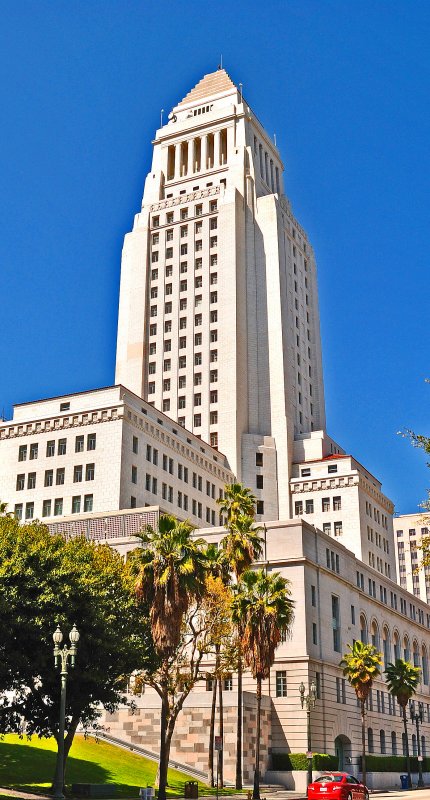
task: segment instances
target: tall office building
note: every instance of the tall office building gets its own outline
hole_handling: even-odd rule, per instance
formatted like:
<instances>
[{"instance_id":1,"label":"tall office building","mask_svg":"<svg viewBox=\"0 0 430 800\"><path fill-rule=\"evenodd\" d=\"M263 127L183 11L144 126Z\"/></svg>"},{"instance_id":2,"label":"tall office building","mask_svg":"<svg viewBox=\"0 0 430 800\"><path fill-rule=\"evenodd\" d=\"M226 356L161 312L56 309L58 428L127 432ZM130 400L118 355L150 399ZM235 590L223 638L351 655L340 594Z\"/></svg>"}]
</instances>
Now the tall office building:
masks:
<instances>
[{"instance_id":1,"label":"tall office building","mask_svg":"<svg viewBox=\"0 0 430 800\"><path fill-rule=\"evenodd\" d=\"M133 229L125 238L122 262L116 372L116 380L224 453L233 472L256 492L258 518L283 519L291 517L290 484L294 438L325 428L325 416L315 259L306 234L294 217L283 189L283 167L277 148L226 72L221 69L204 77L175 108L155 135L152 168L146 179L141 211L136 216Z\"/></svg>"}]
</instances>

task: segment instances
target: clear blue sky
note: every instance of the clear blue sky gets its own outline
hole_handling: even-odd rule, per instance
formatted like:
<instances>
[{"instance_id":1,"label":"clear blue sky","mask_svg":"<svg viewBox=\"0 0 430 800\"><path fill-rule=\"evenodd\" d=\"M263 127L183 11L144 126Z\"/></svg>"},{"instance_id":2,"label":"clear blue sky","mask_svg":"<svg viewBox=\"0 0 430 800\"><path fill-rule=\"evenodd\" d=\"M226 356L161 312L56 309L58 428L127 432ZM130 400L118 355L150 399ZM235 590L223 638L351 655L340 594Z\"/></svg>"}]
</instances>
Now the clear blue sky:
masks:
<instances>
[{"instance_id":1,"label":"clear blue sky","mask_svg":"<svg viewBox=\"0 0 430 800\"><path fill-rule=\"evenodd\" d=\"M5 0L1 4L0 255L2 296L0 406L9 417L13 403L113 383L121 242L140 206L145 174L150 167L151 143L163 107L167 112L205 73L215 70L221 56L234 81L243 83L246 98L270 133L274 132L286 167L286 188L296 214L315 246L318 266L328 425L331 434L381 479L398 512L415 512L430 483L425 457L395 433L406 426L429 435L429 350L428 299L430 144L430 2L413 0L277 0L208 3L170 0L77 0L60 2Z\"/></svg>"}]
</instances>

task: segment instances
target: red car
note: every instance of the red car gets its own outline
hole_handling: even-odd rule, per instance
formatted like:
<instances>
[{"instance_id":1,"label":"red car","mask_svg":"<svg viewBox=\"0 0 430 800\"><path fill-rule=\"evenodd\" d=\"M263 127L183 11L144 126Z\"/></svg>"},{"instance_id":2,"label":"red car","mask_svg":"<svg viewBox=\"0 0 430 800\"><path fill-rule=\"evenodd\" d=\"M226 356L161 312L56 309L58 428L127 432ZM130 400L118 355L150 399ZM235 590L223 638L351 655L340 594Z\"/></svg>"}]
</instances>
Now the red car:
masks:
<instances>
[{"instance_id":1,"label":"red car","mask_svg":"<svg viewBox=\"0 0 430 800\"><path fill-rule=\"evenodd\" d=\"M331 800L369 800L369 793L367 787L353 776L347 773L341 772L333 772L325 774L318 778L308 786L307 794L308 800L322 800L325 796Z\"/></svg>"}]
</instances>

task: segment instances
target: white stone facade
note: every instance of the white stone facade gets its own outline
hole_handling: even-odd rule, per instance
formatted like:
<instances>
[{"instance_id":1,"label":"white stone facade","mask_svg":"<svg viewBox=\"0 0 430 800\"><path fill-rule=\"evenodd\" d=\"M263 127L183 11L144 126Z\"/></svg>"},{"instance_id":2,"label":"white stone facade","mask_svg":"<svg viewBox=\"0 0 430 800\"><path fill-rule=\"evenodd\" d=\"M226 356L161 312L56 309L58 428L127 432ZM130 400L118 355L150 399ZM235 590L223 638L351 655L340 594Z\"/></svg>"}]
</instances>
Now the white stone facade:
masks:
<instances>
[{"instance_id":1,"label":"white stone facade","mask_svg":"<svg viewBox=\"0 0 430 800\"><path fill-rule=\"evenodd\" d=\"M97 514L135 507L157 506L197 525L219 525L219 508L216 503L225 485L233 479L224 456L123 387L114 386L102 389L27 403L14 406L13 420L0 423L0 497L19 518L47 520L85 513Z\"/></svg>"},{"instance_id":2,"label":"white stone facade","mask_svg":"<svg viewBox=\"0 0 430 800\"><path fill-rule=\"evenodd\" d=\"M257 494L259 519L288 518L291 514L289 484L294 435L325 427L325 418L315 260L306 234L294 218L282 186L283 167L277 149L224 70L206 76L169 115L169 122L156 132L151 172L147 175L141 211L136 216L133 231L126 236L122 261L116 379L225 453L232 471ZM256 453L264 458L256 471Z\"/></svg>"},{"instance_id":3,"label":"white stone facade","mask_svg":"<svg viewBox=\"0 0 430 800\"><path fill-rule=\"evenodd\" d=\"M430 603L430 566L421 567L422 553L419 549L423 539L429 538L429 519L428 514L422 513L421 514L401 515L395 517L393 521L396 553L397 572L400 585L416 596Z\"/></svg>"},{"instance_id":4,"label":"white stone facade","mask_svg":"<svg viewBox=\"0 0 430 800\"><path fill-rule=\"evenodd\" d=\"M295 606L295 616L291 638L279 645L270 678L263 686L265 705L270 711L262 763L264 770L270 767L272 752L306 752L306 712L301 710L299 688L301 681L308 685L313 678L318 686L318 701L311 716L313 752L338 753L342 766L356 773L361 745L360 711L353 691L343 677L339 662L349 643L359 639L373 643L383 653L384 665L400 656L421 667L422 675L416 699L424 703L424 720L421 731L424 754L430 754L430 685L429 662L430 638L430 610L427 604L400 587L396 582L365 564L337 540L325 535L303 520L292 520L285 522L267 522L264 530L265 548L262 562L270 571L277 571L290 580ZM366 726L369 752L377 754L402 754L402 721L399 708L389 695L382 675L375 682L367 706ZM177 722L182 735L174 741L171 757L205 771L207 762L207 725L197 737L193 736L197 722L202 726L211 696L210 686L205 685L206 672L203 666L201 682L186 701L184 713ZM111 733L155 750L157 731L154 727L159 701L150 687L145 687L145 694L137 700L137 709L131 716L125 708L112 718L108 714L105 721ZM109 535L111 522L107 518L107 525L98 527L107 531L107 541L123 555L136 546L134 536ZM236 705L236 678L234 674L225 688L224 702L229 721ZM218 544L225 534L224 528L199 529L195 534ZM234 779L234 733L227 741L228 756L225 774L227 779ZM255 684L247 670L244 675L244 693L249 698L255 691ZM251 776L253 748L246 746L244 757L244 772ZM136 513L154 513L153 508L121 513L134 517ZM411 726L410 737L411 753L416 751L416 740ZM187 725L193 726L188 738Z\"/></svg>"}]
</instances>

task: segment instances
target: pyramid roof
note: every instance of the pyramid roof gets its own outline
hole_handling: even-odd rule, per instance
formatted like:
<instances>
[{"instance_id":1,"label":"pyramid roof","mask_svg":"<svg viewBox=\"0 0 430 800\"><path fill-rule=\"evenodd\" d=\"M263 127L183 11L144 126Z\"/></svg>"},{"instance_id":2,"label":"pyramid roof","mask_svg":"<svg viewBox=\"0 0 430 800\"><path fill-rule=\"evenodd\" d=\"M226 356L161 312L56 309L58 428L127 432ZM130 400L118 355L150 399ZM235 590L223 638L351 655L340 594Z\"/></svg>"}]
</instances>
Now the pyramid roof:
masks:
<instances>
[{"instance_id":1,"label":"pyramid roof","mask_svg":"<svg viewBox=\"0 0 430 800\"><path fill-rule=\"evenodd\" d=\"M229 91L236 88L228 73L223 68L216 71L205 75L183 99L178 105L177 108L193 103L197 103L204 99Z\"/></svg>"}]
</instances>

